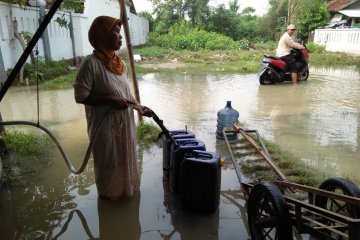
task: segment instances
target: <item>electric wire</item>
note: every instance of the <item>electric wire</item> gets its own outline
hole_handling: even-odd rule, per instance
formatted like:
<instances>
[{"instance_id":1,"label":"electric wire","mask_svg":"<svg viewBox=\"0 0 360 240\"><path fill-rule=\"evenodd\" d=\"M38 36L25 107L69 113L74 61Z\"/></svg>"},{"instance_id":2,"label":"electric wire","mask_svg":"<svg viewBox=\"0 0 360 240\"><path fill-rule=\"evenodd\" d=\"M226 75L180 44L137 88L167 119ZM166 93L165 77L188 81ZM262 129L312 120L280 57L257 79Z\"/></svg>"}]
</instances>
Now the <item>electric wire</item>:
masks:
<instances>
[{"instance_id":1,"label":"electric wire","mask_svg":"<svg viewBox=\"0 0 360 240\"><path fill-rule=\"evenodd\" d=\"M39 99L40 101L39 94L39 79L38 75L39 67L38 61L39 63L38 41L35 46L36 60L36 85L37 103L37 122L39 126L40 124L40 114ZM39 28L39 24L38 26L40 19L39 20L40 13L38 16L38 11L36 11L36 19L38 19L37 24L37 29ZM40 11L40 8L38 8L38 1L36 1L36 9Z\"/></svg>"}]
</instances>

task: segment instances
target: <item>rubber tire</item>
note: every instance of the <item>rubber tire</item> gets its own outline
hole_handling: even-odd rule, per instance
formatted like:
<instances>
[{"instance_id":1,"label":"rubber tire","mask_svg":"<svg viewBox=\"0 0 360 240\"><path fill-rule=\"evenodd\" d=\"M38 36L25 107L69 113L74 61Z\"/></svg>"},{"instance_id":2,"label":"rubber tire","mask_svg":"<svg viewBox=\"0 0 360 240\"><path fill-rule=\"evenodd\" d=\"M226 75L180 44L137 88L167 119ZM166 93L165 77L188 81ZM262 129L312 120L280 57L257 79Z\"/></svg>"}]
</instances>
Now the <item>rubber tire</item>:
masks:
<instances>
[{"instance_id":1,"label":"rubber tire","mask_svg":"<svg viewBox=\"0 0 360 240\"><path fill-rule=\"evenodd\" d=\"M321 183L319 187L320 189L332 192L335 192L336 190L340 190L342 191L344 195L360 198L360 189L352 182L348 180L341 178L330 178ZM360 216L360 208L355 205L349 204L350 205L346 205L347 209L347 214L341 213L337 211L334 211L334 212L349 216L353 218L359 218ZM328 202L329 198L324 196L316 195L315 198L315 204L316 206L324 208L328 210L333 211L333 210L328 208Z\"/></svg>"},{"instance_id":2,"label":"rubber tire","mask_svg":"<svg viewBox=\"0 0 360 240\"><path fill-rule=\"evenodd\" d=\"M306 81L308 79L309 75L309 70L308 67L302 76L299 76L299 81Z\"/></svg>"},{"instance_id":3,"label":"rubber tire","mask_svg":"<svg viewBox=\"0 0 360 240\"><path fill-rule=\"evenodd\" d=\"M261 85L266 85L273 84L273 83L270 77L267 73L268 72L264 73L261 77L260 75L259 81Z\"/></svg>"},{"instance_id":4,"label":"rubber tire","mask_svg":"<svg viewBox=\"0 0 360 240\"><path fill-rule=\"evenodd\" d=\"M281 240L286 240L293 239L292 227L289 214L288 207L284 198L282 194L278 188L274 184L267 182L256 184L251 190L248 202L248 221L251 237L252 240L274 239ZM264 227L261 226L258 220L261 220L260 212L263 213L268 213L267 217L271 218L275 217L275 221L269 222L271 225L269 229L274 228L270 231L275 231L275 235L271 238L268 238L262 234L264 229L268 230L268 226ZM262 220L266 220L266 218L262 218ZM267 212L266 210L271 210Z\"/></svg>"}]
</instances>

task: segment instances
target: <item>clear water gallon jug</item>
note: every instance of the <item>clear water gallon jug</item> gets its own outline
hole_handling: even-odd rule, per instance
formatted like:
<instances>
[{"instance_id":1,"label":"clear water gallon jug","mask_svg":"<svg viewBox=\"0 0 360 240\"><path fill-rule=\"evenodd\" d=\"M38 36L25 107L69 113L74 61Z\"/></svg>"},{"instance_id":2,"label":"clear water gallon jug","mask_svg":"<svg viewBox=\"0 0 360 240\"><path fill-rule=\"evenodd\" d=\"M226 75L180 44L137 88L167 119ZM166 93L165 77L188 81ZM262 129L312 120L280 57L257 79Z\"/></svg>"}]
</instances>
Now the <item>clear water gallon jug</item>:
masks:
<instances>
[{"instance_id":1,"label":"clear water gallon jug","mask_svg":"<svg viewBox=\"0 0 360 240\"><path fill-rule=\"evenodd\" d=\"M216 136L221 139L225 139L224 138L222 131L225 130L229 130L229 131L233 130L233 124L234 122L238 122L239 116L239 112L234 109L233 109L231 105L231 101L227 101L226 107L225 108L218 111L217 116L218 117L217 121L217 125ZM228 140L232 140L237 138L237 134L233 133L227 133L227 136Z\"/></svg>"}]
</instances>

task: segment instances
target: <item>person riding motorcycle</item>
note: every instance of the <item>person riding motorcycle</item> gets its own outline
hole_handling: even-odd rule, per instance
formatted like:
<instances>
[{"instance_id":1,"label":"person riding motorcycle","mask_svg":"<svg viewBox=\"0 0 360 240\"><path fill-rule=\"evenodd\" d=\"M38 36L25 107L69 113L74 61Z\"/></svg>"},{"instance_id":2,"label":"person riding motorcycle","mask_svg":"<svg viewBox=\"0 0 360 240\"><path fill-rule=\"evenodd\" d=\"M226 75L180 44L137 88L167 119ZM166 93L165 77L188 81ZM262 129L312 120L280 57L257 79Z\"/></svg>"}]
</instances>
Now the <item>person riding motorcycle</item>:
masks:
<instances>
[{"instance_id":1,"label":"person riding motorcycle","mask_svg":"<svg viewBox=\"0 0 360 240\"><path fill-rule=\"evenodd\" d=\"M286 62L291 73L292 84L296 84L297 82L298 76L298 72L293 54L291 53L291 49L295 48L296 49L305 49L304 45L298 43L294 41L292 37L296 29L295 24L291 24L287 26L287 32L285 32L282 36L279 41L277 50L276 51L276 56L281 58Z\"/></svg>"}]
</instances>

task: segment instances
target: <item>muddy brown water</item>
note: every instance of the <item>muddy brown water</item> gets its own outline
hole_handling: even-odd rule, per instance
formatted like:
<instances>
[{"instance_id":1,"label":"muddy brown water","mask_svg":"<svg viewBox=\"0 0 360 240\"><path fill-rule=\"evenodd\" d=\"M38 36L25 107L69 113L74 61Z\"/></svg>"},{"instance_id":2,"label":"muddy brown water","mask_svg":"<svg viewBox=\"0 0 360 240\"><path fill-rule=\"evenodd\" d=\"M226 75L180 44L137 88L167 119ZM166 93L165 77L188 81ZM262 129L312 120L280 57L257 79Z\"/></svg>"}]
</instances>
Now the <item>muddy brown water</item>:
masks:
<instances>
[{"instance_id":1,"label":"muddy brown water","mask_svg":"<svg viewBox=\"0 0 360 240\"><path fill-rule=\"evenodd\" d=\"M175 73L152 73L138 76L142 104L148 106L156 112L169 130L186 129L192 130L198 138L204 141L208 151L217 152L228 158L223 141L215 138L217 111L224 108L227 100L232 101L232 105L240 114L240 121L248 129L257 129L262 136L282 146L297 156L308 165L336 176L348 176L358 181L357 172L360 166L359 147L360 73L355 69L311 68L309 81L294 86L288 83L268 86L260 86L256 74L240 75L218 75ZM7 239L212 239L249 239L246 224L246 206L241 194L238 180L229 159L222 169L220 203L219 209L213 214L199 214L183 210L178 196L169 192L167 182L163 179L162 164L162 149L160 144L154 144L148 148L139 150L138 158L141 175L141 194L139 198L111 203L98 198L94 184L93 167L91 159L84 173L78 176L70 173L59 153L55 149L49 166L42 166L36 175L23 175L23 185L3 187L0 193L0 239ZM82 163L87 146L86 124L83 106L76 104L73 99L73 89L41 92L39 107L40 123L50 129L60 141L66 153L77 167ZM17 120L37 121L36 92L33 87L12 87L0 104L3 121ZM23 158L19 161L32 161L32 158Z\"/></svg>"}]
</instances>

